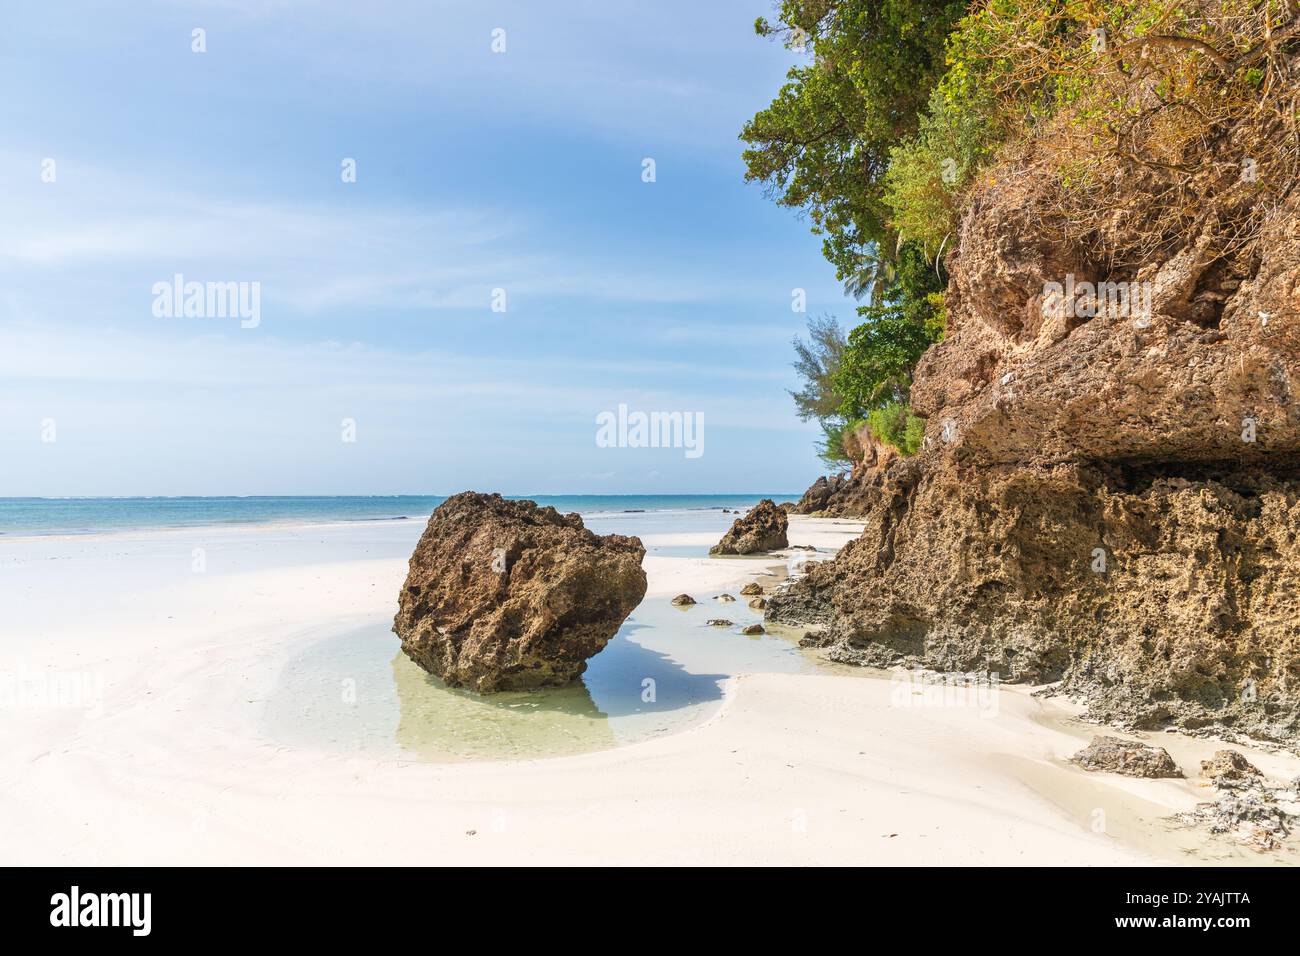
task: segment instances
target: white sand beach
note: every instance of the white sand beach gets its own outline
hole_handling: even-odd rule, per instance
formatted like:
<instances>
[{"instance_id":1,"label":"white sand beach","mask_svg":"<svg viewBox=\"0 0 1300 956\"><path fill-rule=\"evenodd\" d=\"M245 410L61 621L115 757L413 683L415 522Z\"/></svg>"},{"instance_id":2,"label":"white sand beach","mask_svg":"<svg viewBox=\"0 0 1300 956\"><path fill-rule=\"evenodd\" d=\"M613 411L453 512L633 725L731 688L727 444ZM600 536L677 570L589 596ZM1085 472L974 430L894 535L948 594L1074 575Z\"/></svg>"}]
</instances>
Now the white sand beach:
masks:
<instances>
[{"instance_id":1,"label":"white sand beach","mask_svg":"<svg viewBox=\"0 0 1300 956\"><path fill-rule=\"evenodd\" d=\"M1209 795L1197 763L1218 745L1176 734L1145 735L1172 752L1188 779L1152 781L1086 773L1066 762L1099 729L1080 722L1068 704L1032 697L1027 688L1002 687L993 698L935 706L922 689L850 668L735 675L707 719L686 729L598 752L540 759L434 762L405 755L375 756L287 742L267 734L262 714L287 663L319 642L390 617L406 570L402 558L423 524L203 529L2 540L0 552L6 611L0 634L7 656L0 743L0 864L922 864L1294 863L1291 852L1263 855L1163 821ZM648 604L684 590L699 594L740 587L774 562L650 554ZM859 530L853 523L796 518L790 542L834 547ZM1271 776L1300 774L1300 759L1238 747ZM697 545L695 538L648 536L647 546Z\"/></svg>"}]
</instances>

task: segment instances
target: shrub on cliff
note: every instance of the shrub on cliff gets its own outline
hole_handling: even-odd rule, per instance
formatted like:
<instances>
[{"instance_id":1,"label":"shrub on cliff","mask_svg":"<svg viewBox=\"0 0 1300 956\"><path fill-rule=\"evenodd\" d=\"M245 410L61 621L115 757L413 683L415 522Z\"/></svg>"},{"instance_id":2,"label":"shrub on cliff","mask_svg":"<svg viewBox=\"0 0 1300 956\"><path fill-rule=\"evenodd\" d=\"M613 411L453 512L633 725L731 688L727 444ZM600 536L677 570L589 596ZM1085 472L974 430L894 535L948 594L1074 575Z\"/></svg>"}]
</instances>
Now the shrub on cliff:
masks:
<instances>
[{"instance_id":1,"label":"shrub on cliff","mask_svg":"<svg viewBox=\"0 0 1300 956\"><path fill-rule=\"evenodd\" d=\"M915 454L919 449L924 436L925 420L915 414L908 404L892 402L870 412L867 421L869 427L876 438L893 446L905 455Z\"/></svg>"},{"instance_id":2,"label":"shrub on cliff","mask_svg":"<svg viewBox=\"0 0 1300 956\"><path fill-rule=\"evenodd\" d=\"M1135 272L1209 228L1212 253L1243 253L1257 238L1262 215L1300 177L1300 148L1294 102L1294 53L1300 34L1300 10L1294 0L1128 0L1119 3L1094 0L987 0L958 24L945 45L946 70L914 132L892 155L884 180L891 221L906 236L931 247L952 229L981 166L999 161L998 179L1033 172L1054 178L1053 206L1043 214L1111 274ZM957 178L945 183L938 167L946 161Z\"/></svg>"}]
</instances>

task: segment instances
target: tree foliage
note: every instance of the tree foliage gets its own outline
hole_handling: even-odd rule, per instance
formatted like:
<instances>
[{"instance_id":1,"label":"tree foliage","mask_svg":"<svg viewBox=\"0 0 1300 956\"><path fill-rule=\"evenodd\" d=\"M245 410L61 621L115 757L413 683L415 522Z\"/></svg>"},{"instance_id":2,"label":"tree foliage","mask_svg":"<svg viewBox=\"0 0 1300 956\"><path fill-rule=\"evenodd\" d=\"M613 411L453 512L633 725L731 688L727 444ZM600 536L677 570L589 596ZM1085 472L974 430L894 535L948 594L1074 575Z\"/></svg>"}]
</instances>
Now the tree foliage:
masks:
<instances>
[{"instance_id":1,"label":"tree foliage","mask_svg":"<svg viewBox=\"0 0 1300 956\"><path fill-rule=\"evenodd\" d=\"M831 316L812 317L808 323L808 342L797 337L792 341L797 357L793 364L803 383L799 390L791 392L800 419L823 421L837 416L843 398L834 388L834 380L839 371L846 343L844 334L835 318Z\"/></svg>"},{"instance_id":2,"label":"tree foliage","mask_svg":"<svg viewBox=\"0 0 1300 956\"><path fill-rule=\"evenodd\" d=\"M943 42L968 5L960 0L782 0L776 24L759 18L755 29L761 36L780 37L788 47L809 54L810 62L792 68L773 102L747 122L740 137L749 145L744 152L748 180L762 182L779 204L807 211L816 234L824 235L823 252L852 291L870 290L877 277L878 252L891 252L893 232L882 186L894 146L917 129L919 116L944 69Z\"/></svg>"},{"instance_id":3,"label":"tree foliage","mask_svg":"<svg viewBox=\"0 0 1300 956\"><path fill-rule=\"evenodd\" d=\"M925 257L916 246L904 246L898 259L897 279L881 305L860 307L858 311L863 321L851 331L834 382L834 389L841 397L839 416L845 420L867 418L871 410L890 403L906 403L913 368L923 352L942 337L945 320L942 304L943 283L929 267Z\"/></svg>"},{"instance_id":4,"label":"tree foliage","mask_svg":"<svg viewBox=\"0 0 1300 956\"><path fill-rule=\"evenodd\" d=\"M943 332L943 253L974 190L996 175L1046 184L1033 215L1112 274L1131 277L1203 234L1226 270L1254 255L1263 215L1300 183L1300 128L1294 91L1300 80L1300 0L829 0L782 0L774 23L759 19L756 30L810 56L789 72L775 99L744 127L746 178L763 183L778 203L806 212L829 260L851 294L869 299L845 344L829 388L795 393L801 415L818 418L827 434L864 420L878 436L907 452L917 428L906 402L914 363ZM831 393L840 399L833 413L828 410Z\"/></svg>"}]
</instances>

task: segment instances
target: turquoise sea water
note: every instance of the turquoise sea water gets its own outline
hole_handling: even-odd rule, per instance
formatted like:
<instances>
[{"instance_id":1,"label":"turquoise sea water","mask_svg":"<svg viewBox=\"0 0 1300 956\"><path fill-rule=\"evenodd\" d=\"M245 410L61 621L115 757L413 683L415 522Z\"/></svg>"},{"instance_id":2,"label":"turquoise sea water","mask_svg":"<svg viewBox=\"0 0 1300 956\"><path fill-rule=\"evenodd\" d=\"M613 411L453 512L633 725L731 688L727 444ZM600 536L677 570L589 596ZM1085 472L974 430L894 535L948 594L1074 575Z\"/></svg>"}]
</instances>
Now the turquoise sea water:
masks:
<instances>
[{"instance_id":1,"label":"turquoise sea water","mask_svg":"<svg viewBox=\"0 0 1300 956\"><path fill-rule=\"evenodd\" d=\"M313 523L337 521L374 521L426 518L445 496L404 496L137 497L107 498L0 498L0 534L17 535L50 534L76 534L143 529L265 523ZM798 500L798 493L756 493L728 495L619 495L523 496L565 512L589 515L666 511L740 509L749 507L765 496L777 501Z\"/></svg>"}]
</instances>

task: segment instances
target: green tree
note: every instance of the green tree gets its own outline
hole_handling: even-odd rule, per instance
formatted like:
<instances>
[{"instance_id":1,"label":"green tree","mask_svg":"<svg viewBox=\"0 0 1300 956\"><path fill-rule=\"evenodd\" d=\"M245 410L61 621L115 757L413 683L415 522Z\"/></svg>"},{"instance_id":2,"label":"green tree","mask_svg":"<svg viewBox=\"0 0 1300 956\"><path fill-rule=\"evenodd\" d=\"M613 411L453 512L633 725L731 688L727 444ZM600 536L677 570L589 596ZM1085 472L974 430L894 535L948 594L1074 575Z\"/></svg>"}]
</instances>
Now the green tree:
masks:
<instances>
[{"instance_id":1,"label":"green tree","mask_svg":"<svg viewBox=\"0 0 1300 956\"><path fill-rule=\"evenodd\" d=\"M893 148L917 131L919 117L944 69L944 41L967 8L965 0L782 0L776 24L760 17L755 26L758 35L779 37L791 48L809 53L812 62L792 68L774 101L744 126L746 180L762 182L779 204L807 211L815 233L824 235L823 252L851 293L881 296L895 244L883 184Z\"/></svg>"},{"instance_id":2,"label":"green tree","mask_svg":"<svg viewBox=\"0 0 1300 956\"><path fill-rule=\"evenodd\" d=\"M793 365L802 380L802 388L790 392L801 420L824 422L837 416L843 399L834 387L834 379L840 368L846 340L837 320L832 315L810 318L808 325L808 342L796 337L792 342L797 356Z\"/></svg>"},{"instance_id":3,"label":"green tree","mask_svg":"<svg viewBox=\"0 0 1300 956\"><path fill-rule=\"evenodd\" d=\"M943 282L930 267L925 255L917 246L908 243L900 251L897 266L897 278L881 305L860 307L857 312L864 321L850 332L833 385L835 392L841 396L840 417L845 420L868 419L871 411L891 403L906 404L912 371L923 352L942 337L946 317L942 305Z\"/></svg>"}]
</instances>

